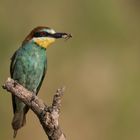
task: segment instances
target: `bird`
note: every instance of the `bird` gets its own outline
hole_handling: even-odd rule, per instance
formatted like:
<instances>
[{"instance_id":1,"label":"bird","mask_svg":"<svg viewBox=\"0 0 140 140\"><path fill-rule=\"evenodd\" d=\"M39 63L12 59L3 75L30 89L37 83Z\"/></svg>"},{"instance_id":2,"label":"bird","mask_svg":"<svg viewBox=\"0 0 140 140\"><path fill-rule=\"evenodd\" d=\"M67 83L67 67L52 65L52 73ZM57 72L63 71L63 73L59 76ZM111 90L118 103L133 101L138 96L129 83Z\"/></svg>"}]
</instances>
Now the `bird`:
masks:
<instances>
[{"instance_id":1,"label":"bird","mask_svg":"<svg viewBox=\"0 0 140 140\"><path fill-rule=\"evenodd\" d=\"M71 38L72 36L71 34L60 32L55 32L55 30L49 27L43 26L38 26L33 29L27 36L23 41L20 48L15 51L15 52L11 58L10 71L11 78L13 79L24 87L28 90L32 92L33 94L37 95L39 91L46 73L47 69L47 56L46 51L48 47L58 39L62 38L67 39ZM12 121L12 127L14 131L14 133L13 137L15 138L19 129L25 125L26 121L26 115L29 109L29 107L19 100L16 96L12 95L13 114L14 114Z\"/></svg>"}]
</instances>

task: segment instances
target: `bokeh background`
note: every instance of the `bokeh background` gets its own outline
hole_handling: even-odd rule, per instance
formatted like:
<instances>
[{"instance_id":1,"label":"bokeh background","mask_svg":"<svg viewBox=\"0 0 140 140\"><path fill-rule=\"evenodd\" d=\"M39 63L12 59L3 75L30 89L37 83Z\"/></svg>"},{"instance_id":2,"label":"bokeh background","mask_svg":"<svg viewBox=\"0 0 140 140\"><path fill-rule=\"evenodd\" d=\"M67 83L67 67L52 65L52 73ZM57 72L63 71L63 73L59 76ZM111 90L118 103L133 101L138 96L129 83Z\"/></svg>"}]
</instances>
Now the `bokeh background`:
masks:
<instances>
[{"instance_id":1,"label":"bokeh background","mask_svg":"<svg viewBox=\"0 0 140 140\"><path fill-rule=\"evenodd\" d=\"M66 91L63 100L60 121L61 126L69 140L140 140L140 0L82 0L78 1L72 0L68 1L64 0L55 0L51 1L45 0L26 0L22 1L16 0L12 1L8 0L0 0L0 85L2 85L9 75L9 70L10 58L16 49L20 46L22 41L32 28L39 25L45 25L51 27L57 31L69 32L73 34L73 38L67 41L61 40L58 41L47 50L48 60L48 72L40 92L39 97L43 99L46 103L51 104L52 97L57 88L62 86L66 86ZM11 127L12 114L11 95L1 88L0 89L0 139L7 140L12 140L13 131ZM37 117L30 111L27 116L27 121L26 126L19 131L17 136L17 140L33 139L34 140L46 140L47 138L39 123Z\"/></svg>"}]
</instances>

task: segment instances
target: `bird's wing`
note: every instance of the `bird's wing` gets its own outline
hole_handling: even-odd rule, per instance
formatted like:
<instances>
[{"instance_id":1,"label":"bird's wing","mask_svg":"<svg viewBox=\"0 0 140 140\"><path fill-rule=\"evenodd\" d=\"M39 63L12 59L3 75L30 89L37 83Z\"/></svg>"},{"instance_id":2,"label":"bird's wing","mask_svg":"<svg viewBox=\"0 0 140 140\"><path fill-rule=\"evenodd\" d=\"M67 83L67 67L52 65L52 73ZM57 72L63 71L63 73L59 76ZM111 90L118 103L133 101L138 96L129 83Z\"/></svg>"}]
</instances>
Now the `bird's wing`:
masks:
<instances>
[{"instance_id":1,"label":"bird's wing","mask_svg":"<svg viewBox=\"0 0 140 140\"><path fill-rule=\"evenodd\" d=\"M38 94L38 90L39 91L43 81L47 70L47 61L45 61L44 64L44 68L41 80L37 88L37 91L36 96Z\"/></svg>"},{"instance_id":2,"label":"bird's wing","mask_svg":"<svg viewBox=\"0 0 140 140\"><path fill-rule=\"evenodd\" d=\"M16 61L16 59L17 51L16 51L11 58L10 71L11 78L13 78L13 74ZM12 98L13 112L15 113L16 106L15 101L15 97L12 93Z\"/></svg>"},{"instance_id":3,"label":"bird's wing","mask_svg":"<svg viewBox=\"0 0 140 140\"><path fill-rule=\"evenodd\" d=\"M13 77L14 68L16 61L16 59L17 51L16 51L11 58L10 69L10 73L12 79Z\"/></svg>"},{"instance_id":4,"label":"bird's wing","mask_svg":"<svg viewBox=\"0 0 140 140\"><path fill-rule=\"evenodd\" d=\"M40 89L44 78L46 73L47 67L47 59L44 64L44 68L43 72L42 77L36 91L36 95L37 95ZM29 108L28 106L25 106L24 110L26 114L28 112ZM13 106L14 108L14 105Z\"/></svg>"}]
</instances>

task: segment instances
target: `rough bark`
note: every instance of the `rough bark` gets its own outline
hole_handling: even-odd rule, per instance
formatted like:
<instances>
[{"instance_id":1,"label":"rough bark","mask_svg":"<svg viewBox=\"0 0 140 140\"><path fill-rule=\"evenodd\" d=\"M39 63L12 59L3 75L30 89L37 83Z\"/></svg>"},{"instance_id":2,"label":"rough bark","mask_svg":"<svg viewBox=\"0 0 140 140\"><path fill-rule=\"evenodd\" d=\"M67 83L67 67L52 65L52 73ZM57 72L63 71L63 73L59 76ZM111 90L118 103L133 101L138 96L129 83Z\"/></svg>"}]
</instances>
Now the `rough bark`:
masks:
<instances>
[{"instance_id":1,"label":"rough bark","mask_svg":"<svg viewBox=\"0 0 140 140\"><path fill-rule=\"evenodd\" d=\"M17 97L29 107L37 116L40 121L41 124L45 132L49 139L50 140L66 140L66 138L59 125L59 122L58 122L60 110L61 104L61 99L64 92L64 88L61 88L57 90L53 98L52 104L51 106L47 106L44 102L32 93L12 79L10 78L8 78L8 79L4 85L3 84L3 88Z\"/></svg>"}]
</instances>

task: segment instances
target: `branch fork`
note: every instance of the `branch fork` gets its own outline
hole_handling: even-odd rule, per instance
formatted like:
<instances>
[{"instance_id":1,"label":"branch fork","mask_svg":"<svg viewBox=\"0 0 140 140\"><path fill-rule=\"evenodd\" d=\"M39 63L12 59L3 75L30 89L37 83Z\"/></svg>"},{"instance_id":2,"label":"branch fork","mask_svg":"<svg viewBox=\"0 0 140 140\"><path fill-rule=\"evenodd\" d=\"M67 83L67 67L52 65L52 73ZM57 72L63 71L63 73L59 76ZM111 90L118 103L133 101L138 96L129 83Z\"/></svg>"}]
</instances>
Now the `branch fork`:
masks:
<instances>
[{"instance_id":1,"label":"branch fork","mask_svg":"<svg viewBox=\"0 0 140 140\"><path fill-rule=\"evenodd\" d=\"M64 87L57 90L53 98L52 105L50 106L48 106L40 99L34 94L12 79L10 78L9 77L3 86L3 88L17 97L29 107L37 116L40 121L41 124L45 132L49 139L50 140L66 140L66 138L59 125L59 120L58 122L60 112L61 102L62 97L65 89Z\"/></svg>"}]
</instances>

